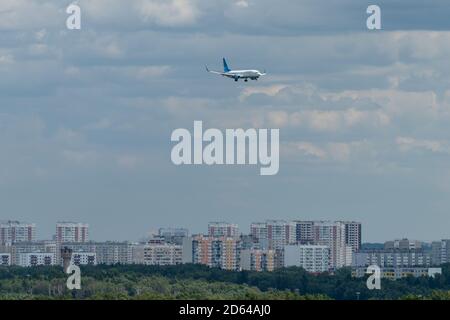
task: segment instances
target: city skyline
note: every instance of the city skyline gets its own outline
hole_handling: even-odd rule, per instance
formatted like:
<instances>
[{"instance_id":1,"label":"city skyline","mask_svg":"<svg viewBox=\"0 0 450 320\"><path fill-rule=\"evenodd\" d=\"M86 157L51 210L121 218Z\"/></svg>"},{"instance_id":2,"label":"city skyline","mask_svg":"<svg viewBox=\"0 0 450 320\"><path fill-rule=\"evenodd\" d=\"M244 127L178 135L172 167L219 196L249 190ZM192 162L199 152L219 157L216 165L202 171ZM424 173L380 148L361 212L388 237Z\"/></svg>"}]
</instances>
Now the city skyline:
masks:
<instances>
[{"instance_id":1,"label":"city skyline","mask_svg":"<svg viewBox=\"0 0 450 320\"><path fill-rule=\"evenodd\" d=\"M207 233L191 234L187 228L162 228L137 242L127 241L96 241L90 238L89 224L78 222L57 222L55 226L56 234L53 240L37 240L36 235L36 224L17 221L0 221L0 266L9 266L34 267L39 266L68 265L69 261L76 265L143 265L164 266L188 264L201 264L209 267L233 271L265 271L270 272L289 267L301 267L311 274L332 273L343 268L351 268L353 277L363 277L365 268L375 265L381 268L383 276L394 280L409 276L420 277L432 277L443 272L441 266L450 262L450 239L441 239L428 243L404 238L386 241L380 244L364 244L362 240L362 223L354 221L307 221L266 220L266 222L253 222L248 233L243 232L237 224L221 221L208 222Z\"/></svg>"},{"instance_id":2,"label":"city skyline","mask_svg":"<svg viewBox=\"0 0 450 320\"><path fill-rule=\"evenodd\" d=\"M137 235L133 238L101 238L95 236L95 228L90 222L77 222L73 220L66 221L60 220L55 221L51 227L49 226L45 229L53 229L46 235L42 235L42 232L39 232L40 227L38 223L28 221L13 219L4 219L0 219L0 224L9 222L33 225L35 234L34 238L39 241L46 240L55 240L57 237L55 229L59 223L68 224L85 225L89 230L89 237L90 241L115 241L119 242L124 241L138 242L147 237L158 234L159 230L168 229L180 229L187 230L188 234L195 235L208 234L211 223L227 224L236 226L239 235L248 235L252 233L252 225L257 224L265 224L271 221L277 222L277 221L290 223L309 222L341 222L356 223L361 225L362 230L365 230L364 226L364 222L353 220L347 220L343 219L335 220L318 219L320 220L308 219L268 219L260 221L254 221L250 223L242 228L242 225L225 220L209 221L202 222L201 226L196 225L196 228L192 229L183 225L171 225L159 226L153 225L147 228L145 232ZM361 237L361 243L383 243L387 241L405 239L411 239L426 243L430 243L439 239L450 239L450 236L446 237L437 237L429 239L417 238L406 235L399 235L389 238L380 238L375 241L366 241L364 237L365 232L362 232ZM92 230L94 230L94 236L92 239L91 236Z\"/></svg>"}]
</instances>

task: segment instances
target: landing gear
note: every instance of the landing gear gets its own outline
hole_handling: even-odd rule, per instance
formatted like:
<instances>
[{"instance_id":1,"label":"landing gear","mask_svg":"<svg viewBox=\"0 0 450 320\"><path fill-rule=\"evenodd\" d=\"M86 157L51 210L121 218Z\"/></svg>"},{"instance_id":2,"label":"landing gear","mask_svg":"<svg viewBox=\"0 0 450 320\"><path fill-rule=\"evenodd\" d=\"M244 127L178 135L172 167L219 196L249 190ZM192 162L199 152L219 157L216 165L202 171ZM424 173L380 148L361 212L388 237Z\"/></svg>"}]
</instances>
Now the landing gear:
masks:
<instances>
[{"instance_id":1,"label":"landing gear","mask_svg":"<svg viewBox=\"0 0 450 320\"><path fill-rule=\"evenodd\" d=\"M238 82L238 78L233 79L236 81L234 82Z\"/></svg>"},{"instance_id":2,"label":"landing gear","mask_svg":"<svg viewBox=\"0 0 450 320\"><path fill-rule=\"evenodd\" d=\"M248 79L243 80L246 82L248 82Z\"/></svg>"}]
</instances>

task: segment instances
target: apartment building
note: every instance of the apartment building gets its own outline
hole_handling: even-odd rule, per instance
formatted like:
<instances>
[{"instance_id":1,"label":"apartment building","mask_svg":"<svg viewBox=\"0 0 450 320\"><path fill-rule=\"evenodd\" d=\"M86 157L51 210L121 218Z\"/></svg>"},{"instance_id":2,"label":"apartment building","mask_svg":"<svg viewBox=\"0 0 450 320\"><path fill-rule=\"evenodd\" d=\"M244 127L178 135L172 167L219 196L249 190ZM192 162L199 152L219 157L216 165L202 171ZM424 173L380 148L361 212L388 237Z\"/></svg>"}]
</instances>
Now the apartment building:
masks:
<instances>
[{"instance_id":1,"label":"apartment building","mask_svg":"<svg viewBox=\"0 0 450 320\"><path fill-rule=\"evenodd\" d=\"M55 265L56 260L56 256L55 253L41 252L34 252L32 253L20 253L18 256L18 265L24 267L47 266Z\"/></svg>"},{"instance_id":2,"label":"apartment building","mask_svg":"<svg viewBox=\"0 0 450 320\"><path fill-rule=\"evenodd\" d=\"M352 248L346 244L345 224L341 222L320 221L314 222L313 231L314 244L317 245L327 246L330 250L330 267L334 269L340 268L346 266L350 266L352 262Z\"/></svg>"},{"instance_id":3,"label":"apartment building","mask_svg":"<svg viewBox=\"0 0 450 320\"><path fill-rule=\"evenodd\" d=\"M132 264L132 244L129 242L94 242L97 264L113 265L117 264L121 264L123 265L128 264Z\"/></svg>"},{"instance_id":4,"label":"apartment building","mask_svg":"<svg viewBox=\"0 0 450 320\"><path fill-rule=\"evenodd\" d=\"M255 247L262 249L272 249L270 250L283 249L284 245L292 244L296 244L296 225L294 222L290 222L283 220L268 220L265 222L255 222L251 224L250 229L250 234L255 244Z\"/></svg>"},{"instance_id":5,"label":"apartment building","mask_svg":"<svg viewBox=\"0 0 450 320\"><path fill-rule=\"evenodd\" d=\"M240 243L240 239L235 237L217 237L198 235L191 237L192 241L191 247L192 253L192 262L194 263L207 265L211 267L215 267L228 270L239 270L240 266L240 252L241 248ZM189 248L187 242L184 248Z\"/></svg>"},{"instance_id":6,"label":"apartment building","mask_svg":"<svg viewBox=\"0 0 450 320\"><path fill-rule=\"evenodd\" d=\"M217 259L220 261L219 267L226 270L239 270L240 262L240 241L235 238L227 237L222 237L219 242L214 242L215 247L214 252L221 258Z\"/></svg>"},{"instance_id":7,"label":"apartment building","mask_svg":"<svg viewBox=\"0 0 450 320\"><path fill-rule=\"evenodd\" d=\"M7 220L9 221L0 221L0 245L9 245L20 242L30 242L36 240L36 227L34 223L30 223L15 221Z\"/></svg>"},{"instance_id":8,"label":"apartment building","mask_svg":"<svg viewBox=\"0 0 450 320\"><path fill-rule=\"evenodd\" d=\"M352 266L357 267L361 267L375 265L388 268L391 267L428 267L433 265L432 260L432 256L430 252L425 252L422 250L406 250L395 249L391 250L386 250L364 251L358 252L353 254L353 261Z\"/></svg>"},{"instance_id":9,"label":"apartment building","mask_svg":"<svg viewBox=\"0 0 450 320\"><path fill-rule=\"evenodd\" d=\"M182 246L173 244L163 243L159 243L157 244L148 244L144 246L143 251L144 258L143 259L143 263L147 265L176 265L182 263Z\"/></svg>"},{"instance_id":10,"label":"apartment building","mask_svg":"<svg viewBox=\"0 0 450 320\"><path fill-rule=\"evenodd\" d=\"M72 252L71 260L71 264L78 265L76 266L87 265L95 265L97 264L96 253L94 252Z\"/></svg>"},{"instance_id":11,"label":"apartment building","mask_svg":"<svg viewBox=\"0 0 450 320\"><path fill-rule=\"evenodd\" d=\"M450 262L450 240L446 239L444 239L440 241L436 241L432 242L431 250L432 262L433 265L436 266Z\"/></svg>"},{"instance_id":12,"label":"apartment building","mask_svg":"<svg viewBox=\"0 0 450 320\"><path fill-rule=\"evenodd\" d=\"M344 225L345 233L345 245L352 247L352 252L357 252L361 248L362 236L362 227L360 222L350 221L338 221L332 223L339 223ZM325 221L294 221L296 228L296 240L298 244L315 244L314 231L314 226L315 224L319 225Z\"/></svg>"},{"instance_id":13,"label":"apartment building","mask_svg":"<svg viewBox=\"0 0 450 320\"><path fill-rule=\"evenodd\" d=\"M232 238L239 237L239 229L237 224L234 224L226 222L210 222L208 225L208 235L211 237L215 237L219 238L226 237L230 237Z\"/></svg>"},{"instance_id":14,"label":"apartment building","mask_svg":"<svg viewBox=\"0 0 450 320\"><path fill-rule=\"evenodd\" d=\"M290 245L285 247L284 258L284 267L288 267L295 266L304 268L307 271L311 273L319 273L326 272L330 270L330 251L329 247L325 246L317 245Z\"/></svg>"},{"instance_id":15,"label":"apartment building","mask_svg":"<svg viewBox=\"0 0 450 320\"><path fill-rule=\"evenodd\" d=\"M84 223L68 222L58 222L56 225L56 233L55 238L58 243L69 242L76 243L78 242L83 243L89 241L89 225Z\"/></svg>"},{"instance_id":16,"label":"apartment building","mask_svg":"<svg viewBox=\"0 0 450 320\"><path fill-rule=\"evenodd\" d=\"M259 242L262 239L267 239L267 226L265 222L255 222L250 224L250 234L253 239L255 242Z\"/></svg>"},{"instance_id":17,"label":"apartment building","mask_svg":"<svg viewBox=\"0 0 450 320\"><path fill-rule=\"evenodd\" d=\"M276 250L248 249L243 249L245 250L241 250L240 257L240 270L259 271L257 272L266 271L272 271L275 269L276 261Z\"/></svg>"},{"instance_id":18,"label":"apartment building","mask_svg":"<svg viewBox=\"0 0 450 320\"><path fill-rule=\"evenodd\" d=\"M360 222L350 221L342 221L345 227L345 241L346 245L351 247L352 248L352 252L356 252L360 250L362 241L362 225Z\"/></svg>"},{"instance_id":19,"label":"apartment building","mask_svg":"<svg viewBox=\"0 0 450 320\"><path fill-rule=\"evenodd\" d=\"M36 241L32 242L19 242L15 243L8 247L9 252L11 255L11 265L20 265L20 255L22 254L43 253L47 253L54 254L56 260L57 250L57 246L56 242L52 241Z\"/></svg>"},{"instance_id":20,"label":"apartment building","mask_svg":"<svg viewBox=\"0 0 450 320\"><path fill-rule=\"evenodd\" d=\"M314 221L294 221L296 233L296 242L299 244L313 244L314 238L313 230L314 222Z\"/></svg>"}]
</instances>

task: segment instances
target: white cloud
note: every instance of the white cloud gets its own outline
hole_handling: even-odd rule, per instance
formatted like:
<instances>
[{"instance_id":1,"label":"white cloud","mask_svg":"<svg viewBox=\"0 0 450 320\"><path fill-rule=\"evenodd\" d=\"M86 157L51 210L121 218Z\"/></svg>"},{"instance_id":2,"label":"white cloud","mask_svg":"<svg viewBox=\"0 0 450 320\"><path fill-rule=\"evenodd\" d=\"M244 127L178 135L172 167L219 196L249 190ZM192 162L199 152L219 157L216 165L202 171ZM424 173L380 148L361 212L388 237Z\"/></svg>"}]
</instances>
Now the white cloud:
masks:
<instances>
[{"instance_id":1,"label":"white cloud","mask_svg":"<svg viewBox=\"0 0 450 320\"><path fill-rule=\"evenodd\" d=\"M12 55L8 54L2 55L0 53L0 65L4 65L11 64L14 62L14 57Z\"/></svg>"},{"instance_id":2,"label":"white cloud","mask_svg":"<svg viewBox=\"0 0 450 320\"><path fill-rule=\"evenodd\" d=\"M297 143L291 143L288 147L304 155L309 156L315 157L321 159L325 159L327 155L327 152L323 149L311 143L307 142L299 142Z\"/></svg>"},{"instance_id":3,"label":"white cloud","mask_svg":"<svg viewBox=\"0 0 450 320\"><path fill-rule=\"evenodd\" d=\"M298 161L304 159L322 162L333 162L338 164L351 163L358 160L362 157L370 159L372 155L367 151L372 146L366 141L335 142L315 143L304 141L298 141L294 142L289 142L282 144L281 150L284 157L291 161Z\"/></svg>"},{"instance_id":4,"label":"white cloud","mask_svg":"<svg viewBox=\"0 0 450 320\"><path fill-rule=\"evenodd\" d=\"M428 151L435 153L449 153L450 149L448 143L442 141L430 140L417 139L409 137L396 137L396 143L401 151L404 152L420 149Z\"/></svg>"},{"instance_id":5,"label":"white cloud","mask_svg":"<svg viewBox=\"0 0 450 320\"><path fill-rule=\"evenodd\" d=\"M269 126L282 127L291 127L306 128L320 132L333 132L347 130L357 126L367 127L377 129L387 126L390 122L389 116L381 111L360 111L352 108L347 110L330 110L326 111L312 110L293 112L290 113L286 111L269 111L267 114L267 122Z\"/></svg>"},{"instance_id":6,"label":"white cloud","mask_svg":"<svg viewBox=\"0 0 450 320\"><path fill-rule=\"evenodd\" d=\"M244 8L248 8L249 6L249 5L248 1L242 0L238 0L240 1L236 1L235 4L237 7Z\"/></svg>"},{"instance_id":7,"label":"white cloud","mask_svg":"<svg viewBox=\"0 0 450 320\"><path fill-rule=\"evenodd\" d=\"M37 30L41 30L34 34L40 42L39 36L43 36L42 30L61 28L59 29L65 28L65 19L67 16L65 12L65 6L69 4L60 1L38 0L2 0L0 3L0 31L10 31L27 30L34 33Z\"/></svg>"},{"instance_id":8,"label":"white cloud","mask_svg":"<svg viewBox=\"0 0 450 320\"><path fill-rule=\"evenodd\" d=\"M145 67L141 67L137 68L136 73L137 78L141 80L148 78L160 77L165 75L171 70L171 66L143 66Z\"/></svg>"},{"instance_id":9,"label":"white cloud","mask_svg":"<svg viewBox=\"0 0 450 320\"><path fill-rule=\"evenodd\" d=\"M249 97L250 96L256 94L264 94L270 96L276 96L282 90L288 87L288 85L277 84L275 85L266 86L250 87L245 87L240 96L240 100L242 101Z\"/></svg>"},{"instance_id":10,"label":"white cloud","mask_svg":"<svg viewBox=\"0 0 450 320\"><path fill-rule=\"evenodd\" d=\"M140 0L137 7L144 21L150 21L162 26L171 27L175 27L195 24L200 14L200 12L194 0Z\"/></svg>"}]
</instances>

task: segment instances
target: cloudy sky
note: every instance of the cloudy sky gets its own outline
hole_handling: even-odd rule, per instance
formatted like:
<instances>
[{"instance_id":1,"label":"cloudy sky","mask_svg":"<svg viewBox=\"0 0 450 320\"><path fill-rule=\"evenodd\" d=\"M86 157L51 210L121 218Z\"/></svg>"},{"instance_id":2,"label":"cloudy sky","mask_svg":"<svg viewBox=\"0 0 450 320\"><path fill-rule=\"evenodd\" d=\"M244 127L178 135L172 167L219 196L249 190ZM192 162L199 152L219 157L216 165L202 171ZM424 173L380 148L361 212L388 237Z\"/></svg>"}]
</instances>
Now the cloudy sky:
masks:
<instances>
[{"instance_id":1,"label":"cloudy sky","mask_svg":"<svg viewBox=\"0 0 450 320\"><path fill-rule=\"evenodd\" d=\"M0 0L0 219L14 219L37 222L39 238L50 238L57 220L71 220L89 222L93 239L135 240L161 226L187 226L194 232L205 231L209 220L225 220L238 223L246 233L250 222L268 219L353 219L363 222L364 241L380 241L401 237L428 240L450 237L450 3L446 0L419 1L279 0L77 0L82 10L82 31L70 31L65 28L67 0ZM205 127L228 128L280 128L281 152L280 172L276 177L260 176L258 167L175 167L170 160L170 133L177 128L192 129L194 120L203 120ZM205 73L204 64L219 70L222 56L228 57L231 67L267 69L269 75L257 82L239 83ZM367 6L375 3L381 6L383 31L366 30Z\"/></svg>"}]
</instances>

